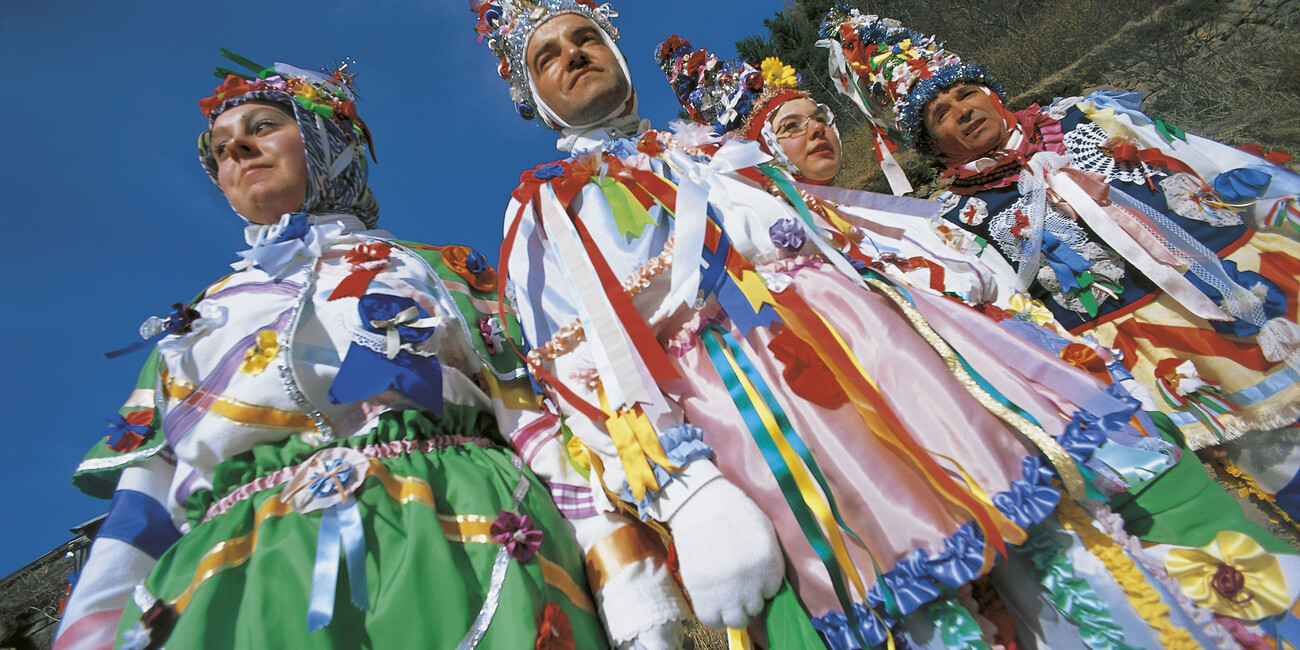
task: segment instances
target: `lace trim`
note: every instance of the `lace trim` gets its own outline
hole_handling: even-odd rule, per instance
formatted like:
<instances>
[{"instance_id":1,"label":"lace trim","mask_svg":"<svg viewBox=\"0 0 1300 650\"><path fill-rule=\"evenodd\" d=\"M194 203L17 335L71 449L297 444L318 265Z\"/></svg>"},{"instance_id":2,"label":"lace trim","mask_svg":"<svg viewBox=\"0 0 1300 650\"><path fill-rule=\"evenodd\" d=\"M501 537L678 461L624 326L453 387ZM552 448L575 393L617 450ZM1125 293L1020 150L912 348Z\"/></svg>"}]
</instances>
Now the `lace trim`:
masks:
<instances>
[{"instance_id":1,"label":"lace trim","mask_svg":"<svg viewBox=\"0 0 1300 650\"><path fill-rule=\"evenodd\" d=\"M573 350L577 345L585 340L585 334L579 320L575 319L571 323L562 327L554 333L550 339L527 353L527 360L530 365L536 365L544 361L551 361ZM673 248L675 235L670 235L666 241L664 249L660 254L647 260L628 278L622 283L622 289L629 298L634 298L650 286L653 280L671 268L673 259Z\"/></svg>"},{"instance_id":2,"label":"lace trim","mask_svg":"<svg viewBox=\"0 0 1300 650\"><path fill-rule=\"evenodd\" d=\"M1102 152L1100 146L1110 140L1110 136L1096 123L1082 123L1075 129L1064 136L1065 145L1074 167L1086 171L1095 172L1103 175L1107 183L1117 180L1133 184L1142 185L1147 184L1148 179L1167 175L1163 171L1142 163L1136 166L1126 162L1118 161Z\"/></svg>"},{"instance_id":3,"label":"lace trim","mask_svg":"<svg viewBox=\"0 0 1300 650\"><path fill-rule=\"evenodd\" d=\"M1089 270L1095 275L1117 284L1126 274L1123 258L1109 248L1091 240L1087 232L1073 220L1052 206L1048 204L1043 229L1055 236L1092 265ZM1026 240L1015 235L1011 229L1017 225L1017 212L1028 214L1030 207L1030 197L1022 196L1005 210L992 217L989 223L989 236L1010 262L1019 263L1023 258L1023 247ZM1036 275L1037 281L1050 292L1054 301L1065 309L1086 315L1088 311L1079 298L1064 292L1054 270L1042 255ZM1113 296L1095 285L1090 291L1099 304Z\"/></svg>"}]
</instances>

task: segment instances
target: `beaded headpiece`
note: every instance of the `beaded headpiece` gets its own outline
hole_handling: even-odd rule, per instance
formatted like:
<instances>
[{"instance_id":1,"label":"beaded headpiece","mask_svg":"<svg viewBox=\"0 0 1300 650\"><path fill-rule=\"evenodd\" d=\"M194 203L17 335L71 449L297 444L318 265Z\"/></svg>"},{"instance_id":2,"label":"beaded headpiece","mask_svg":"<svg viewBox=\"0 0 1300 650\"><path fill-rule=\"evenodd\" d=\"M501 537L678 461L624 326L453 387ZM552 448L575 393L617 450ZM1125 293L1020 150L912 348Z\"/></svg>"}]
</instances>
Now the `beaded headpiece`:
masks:
<instances>
[{"instance_id":1,"label":"beaded headpiece","mask_svg":"<svg viewBox=\"0 0 1300 650\"><path fill-rule=\"evenodd\" d=\"M551 18L562 14L579 14L599 27L613 43L620 36L610 20L619 14L607 2L599 6L592 0L470 0L470 9L479 16L475 29L479 36L479 43L485 43L499 59L498 73L511 84L510 92L517 113L527 121L537 117L537 104L530 87L529 76L525 58L529 42L537 27Z\"/></svg>"},{"instance_id":2,"label":"beaded headpiece","mask_svg":"<svg viewBox=\"0 0 1300 650\"><path fill-rule=\"evenodd\" d=\"M821 25L818 45L829 50L831 74L836 87L862 109L879 134L903 145L914 145L921 128L925 106L942 92L960 83L976 83L990 88L1005 101L1005 93L1000 82L981 65L963 63L959 56L949 51L933 36L925 36L907 28L896 20L861 14L858 10L838 5L832 8Z\"/></svg>"},{"instance_id":3,"label":"beaded headpiece","mask_svg":"<svg viewBox=\"0 0 1300 650\"><path fill-rule=\"evenodd\" d=\"M356 113L353 71L348 73L349 62L331 70L312 71L281 63L269 67L256 64L223 48L220 54L250 71L239 72L220 67L215 70L216 77L225 79L212 96L199 100L200 110L208 120L209 127L199 136L199 159L213 183L218 183L218 165L211 148L211 125L222 112L251 101L269 102L282 106L293 115L302 135L308 166L308 191L301 210L305 212L334 211L352 213L373 229L378 219L377 203L368 185L368 173L364 148L369 147L373 160L374 150L369 129Z\"/></svg>"},{"instance_id":4,"label":"beaded headpiece","mask_svg":"<svg viewBox=\"0 0 1300 650\"><path fill-rule=\"evenodd\" d=\"M704 48L693 50L689 41L672 35L656 48L656 58L682 105L694 122L712 125L718 136L732 131L744 139L758 140L764 123L772 111L790 99L810 97L807 93L797 89L802 79L795 70L775 57L766 58L757 69L740 59L721 60Z\"/></svg>"}]
</instances>

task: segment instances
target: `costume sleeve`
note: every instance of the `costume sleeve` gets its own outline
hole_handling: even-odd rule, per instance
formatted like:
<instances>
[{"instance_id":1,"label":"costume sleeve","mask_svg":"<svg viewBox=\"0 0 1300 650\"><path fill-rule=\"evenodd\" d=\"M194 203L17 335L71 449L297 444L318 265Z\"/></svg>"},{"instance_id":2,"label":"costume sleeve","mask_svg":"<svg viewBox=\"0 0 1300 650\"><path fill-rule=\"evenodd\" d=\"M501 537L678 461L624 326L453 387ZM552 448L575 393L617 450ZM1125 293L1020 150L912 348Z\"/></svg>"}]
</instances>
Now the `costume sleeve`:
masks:
<instances>
[{"instance_id":1,"label":"costume sleeve","mask_svg":"<svg viewBox=\"0 0 1300 650\"><path fill-rule=\"evenodd\" d=\"M114 643L119 620L135 589L151 571L160 556L180 538L185 522L183 510L171 496L177 471L174 457L165 446L161 430L155 423L161 421L152 404L158 357L150 356L138 386L121 410L122 421L86 458L75 477L79 486L93 494L112 497L108 513L96 536L88 560L77 577L54 646L63 649L111 648Z\"/></svg>"},{"instance_id":2,"label":"costume sleeve","mask_svg":"<svg viewBox=\"0 0 1300 650\"><path fill-rule=\"evenodd\" d=\"M447 293L435 287L434 292L453 297L460 323L449 323L451 332L469 332L468 341L457 336L443 343L454 348L440 351L441 357L462 359L457 374L475 378L491 405L499 430L532 471L543 482L585 554L586 574L598 607L615 642L629 641L688 618L690 609L670 573L664 544L655 533L633 518L614 510L599 485L590 482L590 466L575 459L571 449L580 449L557 415L543 409L514 349L522 349L518 322L510 304L498 305L488 292L469 283L459 284L460 279L427 249L416 249L439 277L438 286L451 288Z\"/></svg>"}]
</instances>

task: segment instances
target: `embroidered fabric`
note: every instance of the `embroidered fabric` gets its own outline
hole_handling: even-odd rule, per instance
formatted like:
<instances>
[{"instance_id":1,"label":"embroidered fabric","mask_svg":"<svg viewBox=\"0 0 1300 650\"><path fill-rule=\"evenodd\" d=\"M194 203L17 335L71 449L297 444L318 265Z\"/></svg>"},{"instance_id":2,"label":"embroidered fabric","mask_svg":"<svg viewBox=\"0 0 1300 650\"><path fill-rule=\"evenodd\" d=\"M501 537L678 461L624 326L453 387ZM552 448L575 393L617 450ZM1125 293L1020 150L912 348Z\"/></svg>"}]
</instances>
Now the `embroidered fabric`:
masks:
<instances>
[{"instance_id":1,"label":"embroidered fabric","mask_svg":"<svg viewBox=\"0 0 1300 650\"><path fill-rule=\"evenodd\" d=\"M1134 184L1145 184L1147 179L1166 175L1163 171L1143 164L1139 167L1115 159L1103 153L1099 147L1111 138L1101 127L1094 123L1079 124L1079 126L1065 135L1064 140L1068 155L1073 162L1073 167L1086 171L1095 172L1103 175L1107 183L1117 180Z\"/></svg>"}]
</instances>

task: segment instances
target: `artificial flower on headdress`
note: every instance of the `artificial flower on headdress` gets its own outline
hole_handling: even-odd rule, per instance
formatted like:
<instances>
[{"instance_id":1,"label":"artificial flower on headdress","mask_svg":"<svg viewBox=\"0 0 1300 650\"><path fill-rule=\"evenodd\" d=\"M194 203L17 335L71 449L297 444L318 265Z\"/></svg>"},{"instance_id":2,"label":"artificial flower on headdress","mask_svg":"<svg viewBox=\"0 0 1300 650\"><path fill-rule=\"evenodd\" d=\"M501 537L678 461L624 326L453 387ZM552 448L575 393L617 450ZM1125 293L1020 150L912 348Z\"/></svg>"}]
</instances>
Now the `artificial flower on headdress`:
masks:
<instances>
[{"instance_id":1,"label":"artificial flower on headdress","mask_svg":"<svg viewBox=\"0 0 1300 650\"><path fill-rule=\"evenodd\" d=\"M1172 549L1167 554L1165 564L1170 576L1178 582L1185 594L1197 604L1223 616L1253 621L1281 614L1290 607L1285 578L1278 559L1245 534L1230 530L1220 531L1211 544L1198 549Z\"/></svg>"},{"instance_id":2,"label":"artificial flower on headdress","mask_svg":"<svg viewBox=\"0 0 1300 650\"><path fill-rule=\"evenodd\" d=\"M593 0L470 0L470 9L477 17L474 29L480 44L486 44L499 60L497 73L511 84L510 94L518 114L528 121L538 115L536 99L532 94L525 57L528 44L537 27L551 18L562 14L578 14L589 20L605 33L611 41L616 41L620 35L610 20L619 14L607 2L598 6Z\"/></svg>"},{"instance_id":3,"label":"artificial flower on headdress","mask_svg":"<svg viewBox=\"0 0 1300 650\"><path fill-rule=\"evenodd\" d=\"M794 88L798 86L798 79L794 68L785 64L777 57L768 57L760 64L764 83L768 86L774 88Z\"/></svg>"},{"instance_id":4,"label":"artificial flower on headdress","mask_svg":"<svg viewBox=\"0 0 1300 650\"><path fill-rule=\"evenodd\" d=\"M279 93L323 118L335 121L349 136L354 137L369 147L373 159L374 149L369 129L356 113L353 79L357 74L346 71L351 63L343 63L332 70L310 71L279 62L272 66L262 66L228 50L220 49L221 55L247 68L248 73L218 67L215 74L224 81L211 96L198 101L203 116L213 119L232 100L252 94L254 99L268 99L267 93Z\"/></svg>"},{"instance_id":5,"label":"artificial flower on headdress","mask_svg":"<svg viewBox=\"0 0 1300 650\"><path fill-rule=\"evenodd\" d=\"M896 20L863 13L837 4L828 13L820 26L818 46L827 49L835 87L864 111L869 120L881 128L887 137L903 145L914 144L920 131L924 107L943 91L961 83L975 83L988 87L1005 100L1005 94L999 81L982 66L965 63L934 37L921 34L905 27Z\"/></svg>"}]
</instances>

